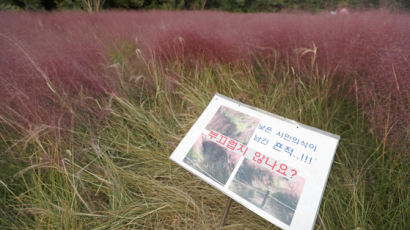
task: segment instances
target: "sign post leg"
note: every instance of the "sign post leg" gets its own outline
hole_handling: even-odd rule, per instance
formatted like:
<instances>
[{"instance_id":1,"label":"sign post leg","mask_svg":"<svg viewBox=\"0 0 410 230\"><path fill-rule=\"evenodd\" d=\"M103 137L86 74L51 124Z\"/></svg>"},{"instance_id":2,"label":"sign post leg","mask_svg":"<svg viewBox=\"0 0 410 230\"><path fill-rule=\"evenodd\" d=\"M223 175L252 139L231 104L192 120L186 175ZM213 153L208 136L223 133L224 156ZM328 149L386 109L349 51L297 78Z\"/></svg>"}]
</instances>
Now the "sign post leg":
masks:
<instances>
[{"instance_id":1,"label":"sign post leg","mask_svg":"<svg viewBox=\"0 0 410 230\"><path fill-rule=\"evenodd\" d=\"M233 200L230 197L226 205L223 216L222 215L221 224L220 222L219 230L221 230L223 227L225 223L226 218L230 208Z\"/></svg>"}]
</instances>

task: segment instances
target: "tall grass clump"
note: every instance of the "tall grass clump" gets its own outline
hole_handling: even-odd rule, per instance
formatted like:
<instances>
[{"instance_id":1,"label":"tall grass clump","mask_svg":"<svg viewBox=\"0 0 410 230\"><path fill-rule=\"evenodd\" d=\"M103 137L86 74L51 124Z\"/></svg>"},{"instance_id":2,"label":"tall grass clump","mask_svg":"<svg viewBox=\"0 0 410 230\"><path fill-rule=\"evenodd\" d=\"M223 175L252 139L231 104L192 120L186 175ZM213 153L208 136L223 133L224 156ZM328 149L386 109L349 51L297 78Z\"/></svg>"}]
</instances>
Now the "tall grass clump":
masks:
<instances>
[{"instance_id":1,"label":"tall grass clump","mask_svg":"<svg viewBox=\"0 0 410 230\"><path fill-rule=\"evenodd\" d=\"M398 142L392 149L390 135L397 128L402 139L408 120L402 118L408 111L408 75L406 63L409 33L403 26L409 21L408 15L374 12L341 16L298 14L231 14L216 12L107 12L90 15L76 12L42 13L1 13L0 28L0 82L1 106L0 117L0 225L9 229L31 228L94 229L217 229L227 197L173 163L168 158L179 142L196 120L216 92L260 108L339 135L341 139L316 223L316 229L406 229L408 220L408 142ZM272 225L238 204L233 204L225 229L276 229ZM389 106L381 133L376 131L378 107ZM394 76L390 79L388 69L394 66Z\"/></svg>"}]
</instances>

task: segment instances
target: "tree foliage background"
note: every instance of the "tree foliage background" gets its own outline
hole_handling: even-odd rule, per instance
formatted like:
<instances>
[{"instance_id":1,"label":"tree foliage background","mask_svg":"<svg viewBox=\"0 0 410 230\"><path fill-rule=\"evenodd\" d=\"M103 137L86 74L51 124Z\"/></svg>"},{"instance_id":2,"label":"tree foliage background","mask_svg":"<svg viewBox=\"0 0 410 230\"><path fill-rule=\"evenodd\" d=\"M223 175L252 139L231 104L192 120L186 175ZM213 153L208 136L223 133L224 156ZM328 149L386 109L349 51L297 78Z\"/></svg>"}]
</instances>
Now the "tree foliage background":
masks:
<instances>
[{"instance_id":1,"label":"tree foliage background","mask_svg":"<svg viewBox=\"0 0 410 230\"><path fill-rule=\"evenodd\" d=\"M17 10L21 9L32 10L47 10L70 9L83 9L88 10L109 9L135 9L139 10L144 9L184 10L201 9L223 10L233 12L272 12L284 10L284 9L318 11L325 9L336 9L342 7L354 7L367 8L371 7L375 8L380 7L410 8L410 1L406 0L3 0L0 4L0 9L5 10ZM95 6L90 9L90 5Z\"/></svg>"}]
</instances>

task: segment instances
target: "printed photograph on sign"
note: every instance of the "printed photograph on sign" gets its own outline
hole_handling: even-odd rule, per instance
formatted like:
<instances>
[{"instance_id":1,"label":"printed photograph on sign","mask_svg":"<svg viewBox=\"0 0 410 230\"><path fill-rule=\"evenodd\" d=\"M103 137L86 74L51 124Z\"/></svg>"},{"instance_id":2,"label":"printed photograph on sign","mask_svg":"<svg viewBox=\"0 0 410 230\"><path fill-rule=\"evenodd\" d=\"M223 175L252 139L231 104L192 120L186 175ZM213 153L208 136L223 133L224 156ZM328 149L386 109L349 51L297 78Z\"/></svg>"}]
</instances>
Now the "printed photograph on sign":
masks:
<instances>
[{"instance_id":1,"label":"printed photograph on sign","mask_svg":"<svg viewBox=\"0 0 410 230\"><path fill-rule=\"evenodd\" d=\"M209 140L208 139L205 134L201 134L188 153L184 159L184 162L221 185L223 185L226 183L233 170L240 159L241 155L235 152L231 151L221 146L216 143Z\"/></svg>"},{"instance_id":2,"label":"printed photograph on sign","mask_svg":"<svg viewBox=\"0 0 410 230\"><path fill-rule=\"evenodd\" d=\"M240 112L232 109L225 106L220 106L220 107L212 119L209 123L206 128L208 130L214 130L239 142L246 145L253 134L259 122L259 120L255 118Z\"/></svg>"},{"instance_id":3,"label":"printed photograph on sign","mask_svg":"<svg viewBox=\"0 0 410 230\"><path fill-rule=\"evenodd\" d=\"M297 205L304 186L305 180L302 176L298 176L292 179L282 176L275 172L266 168L251 160L246 158L240 167L234 178L229 185L229 189L237 194L257 207L275 217L290 226Z\"/></svg>"}]
</instances>

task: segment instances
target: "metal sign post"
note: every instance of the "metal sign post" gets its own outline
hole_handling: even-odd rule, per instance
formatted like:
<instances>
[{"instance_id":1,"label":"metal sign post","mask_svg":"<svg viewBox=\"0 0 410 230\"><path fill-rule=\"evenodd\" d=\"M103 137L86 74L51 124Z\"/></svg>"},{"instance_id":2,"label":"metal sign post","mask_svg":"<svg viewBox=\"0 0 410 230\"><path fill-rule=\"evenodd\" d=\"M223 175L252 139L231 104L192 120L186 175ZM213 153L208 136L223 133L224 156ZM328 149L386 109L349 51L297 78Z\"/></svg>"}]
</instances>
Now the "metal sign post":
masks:
<instances>
[{"instance_id":1,"label":"metal sign post","mask_svg":"<svg viewBox=\"0 0 410 230\"><path fill-rule=\"evenodd\" d=\"M231 206L233 200L230 197L226 205L221 221L219 228L219 230L221 230L223 227L225 223L227 215Z\"/></svg>"}]
</instances>

